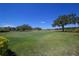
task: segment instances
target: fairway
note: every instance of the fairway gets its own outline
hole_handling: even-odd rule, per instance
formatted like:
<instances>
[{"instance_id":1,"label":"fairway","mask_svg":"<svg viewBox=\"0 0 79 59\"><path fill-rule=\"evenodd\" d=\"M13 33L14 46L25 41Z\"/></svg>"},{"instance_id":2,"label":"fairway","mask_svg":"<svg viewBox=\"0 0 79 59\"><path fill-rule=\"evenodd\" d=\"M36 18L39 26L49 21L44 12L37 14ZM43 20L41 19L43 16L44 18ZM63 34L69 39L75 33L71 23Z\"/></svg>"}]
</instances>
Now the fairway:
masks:
<instances>
[{"instance_id":1,"label":"fairway","mask_svg":"<svg viewBox=\"0 0 79 59\"><path fill-rule=\"evenodd\" d=\"M71 55L69 56L74 55L79 55L79 33L64 32L60 32L46 31L37 31L35 32L9 32L1 34L0 35L1 35L9 39L9 43L7 44L9 44L9 48L13 51L19 56L61 56L64 55L62 56L66 55L65 56L69 55L67 56Z\"/></svg>"}]
</instances>

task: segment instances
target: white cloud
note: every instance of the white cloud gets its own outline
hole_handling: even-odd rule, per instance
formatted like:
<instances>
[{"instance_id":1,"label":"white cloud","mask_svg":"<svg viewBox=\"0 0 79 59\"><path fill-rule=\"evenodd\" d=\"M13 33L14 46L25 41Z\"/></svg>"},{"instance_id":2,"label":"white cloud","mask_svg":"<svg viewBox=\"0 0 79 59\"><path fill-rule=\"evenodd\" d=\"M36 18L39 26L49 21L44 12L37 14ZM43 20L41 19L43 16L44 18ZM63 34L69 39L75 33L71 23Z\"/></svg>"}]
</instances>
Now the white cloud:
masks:
<instances>
[{"instance_id":1,"label":"white cloud","mask_svg":"<svg viewBox=\"0 0 79 59\"><path fill-rule=\"evenodd\" d=\"M41 23L43 24L47 22L43 21Z\"/></svg>"},{"instance_id":2,"label":"white cloud","mask_svg":"<svg viewBox=\"0 0 79 59\"><path fill-rule=\"evenodd\" d=\"M16 27L14 25L10 25L6 24L7 25L3 25L0 27Z\"/></svg>"}]
</instances>

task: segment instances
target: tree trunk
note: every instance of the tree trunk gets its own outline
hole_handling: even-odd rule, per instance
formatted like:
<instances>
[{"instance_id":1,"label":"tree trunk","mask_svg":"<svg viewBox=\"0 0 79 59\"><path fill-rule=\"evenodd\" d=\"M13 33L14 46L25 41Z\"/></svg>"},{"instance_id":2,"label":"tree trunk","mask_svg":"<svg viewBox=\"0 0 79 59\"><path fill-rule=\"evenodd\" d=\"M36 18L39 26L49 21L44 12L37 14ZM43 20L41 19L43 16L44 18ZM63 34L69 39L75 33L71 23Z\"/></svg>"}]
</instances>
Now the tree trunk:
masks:
<instances>
[{"instance_id":1,"label":"tree trunk","mask_svg":"<svg viewBox=\"0 0 79 59\"><path fill-rule=\"evenodd\" d=\"M62 23L62 32L64 32L64 25Z\"/></svg>"}]
</instances>

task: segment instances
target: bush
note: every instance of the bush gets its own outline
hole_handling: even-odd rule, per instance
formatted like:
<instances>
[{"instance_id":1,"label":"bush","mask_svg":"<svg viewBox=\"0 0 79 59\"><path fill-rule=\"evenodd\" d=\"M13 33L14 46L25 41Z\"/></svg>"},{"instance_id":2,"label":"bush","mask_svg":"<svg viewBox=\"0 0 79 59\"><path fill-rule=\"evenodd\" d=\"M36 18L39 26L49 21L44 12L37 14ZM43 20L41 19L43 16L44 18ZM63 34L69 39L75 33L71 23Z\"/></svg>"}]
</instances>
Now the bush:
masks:
<instances>
[{"instance_id":1,"label":"bush","mask_svg":"<svg viewBox=\"0 0 79 59\"><path fill-rule=\"evenodd\" d=\"M41 28L37 27L35 28L33 29L35 30L43 30Z\"/></svg>"},{"instance_id":2,"label":"bush","mask_svg":"<svg viewBox=\"0 0 79 59\"><path fill-rule=\"evenodd\" d=\"M1 36L0 37L0 55L3 55L1 56L5 55L8 48L8 43L7 45L8 40L5 38Z\"/></svg>"},{"instance_id":3,"label":"bush","mask_svg":"<svg viewBox=\"0 0 79 59\"><path fill-rule=\"evenodd\" d=\"M0 32L10 32L10 29L7 27L2 27L4 28L0 28Z\"/></svg>"},{"instance_id":4,"label":"bush","mask_svg":"<svg viewBox=\"0 0 79 59\"><path fill-rule=\"evenodd\" d=\"M73 31L79 33L79 28L78 28Z\"/></svg>"},{"instance_id":5,"label":"bush","mask_svg":"<svg viewBox=\"0 0 79 59\"><path fill-rule=\"evenodd\" d=\"M3 32L1 33L6 32L11 32L7 30L0 30L0 32Z\"/></svg>"}]
</instances>

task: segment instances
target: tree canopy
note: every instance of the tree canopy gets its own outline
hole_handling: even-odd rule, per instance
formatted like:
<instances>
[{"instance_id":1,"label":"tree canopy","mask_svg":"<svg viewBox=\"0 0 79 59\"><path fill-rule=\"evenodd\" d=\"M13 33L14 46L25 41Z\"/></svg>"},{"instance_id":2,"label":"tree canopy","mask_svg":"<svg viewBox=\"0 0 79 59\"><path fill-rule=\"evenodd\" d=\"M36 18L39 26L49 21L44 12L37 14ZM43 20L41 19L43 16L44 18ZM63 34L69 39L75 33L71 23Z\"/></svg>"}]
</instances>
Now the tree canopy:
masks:
<instances>
[{"instance_id":1,"label":"tree canopy","mask_svg":"<svg viewBox=\"0 0 79 59\"><path fill-rule=\"evenodd\" d=\"M73 14L64 15L60 16L55 20L54 21L52 25L53 26L61 26L62 27L62 31L64 31L64 26L68 24L74 24L78 23L79 25L79 17L75 14L71 13Z\"/></svg>"},{"instance_id":2,"label":"tree canopy","mask_svg":"<svg viewBox=\"0 0 79 59\"><path fill-rule=\"evenodd\" d=\"M17 26L16 28L17 32L19 30L20 31L31 30L32 30L32 27L28 25L24 24L20 26Z\"/></svg>"}]
</instances>

